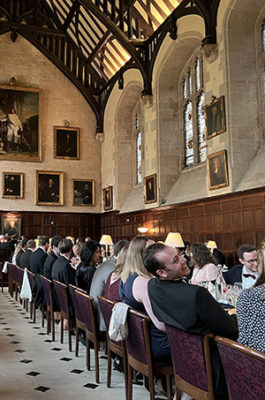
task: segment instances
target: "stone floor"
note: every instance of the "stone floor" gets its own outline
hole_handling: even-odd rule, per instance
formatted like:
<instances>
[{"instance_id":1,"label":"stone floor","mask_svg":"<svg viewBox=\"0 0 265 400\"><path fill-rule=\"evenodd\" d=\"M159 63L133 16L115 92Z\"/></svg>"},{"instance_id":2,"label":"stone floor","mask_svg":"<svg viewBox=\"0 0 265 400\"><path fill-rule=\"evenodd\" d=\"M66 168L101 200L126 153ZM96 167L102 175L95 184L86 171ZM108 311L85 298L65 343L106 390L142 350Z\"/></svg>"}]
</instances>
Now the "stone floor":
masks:
<instances>
[{"instance_id":1,"label":"stone floor","mask_svg":"<svg viewBox=\"0 0 265 400\"><path fill-rule=\"evenodd\" d=\"M70 353L68 349L67 334L65 334L65 344L59 344L59 332L57 328L55 342L51 342L51 335L46 335L46 326L42 329L40 319L40 313L37 312L37 322L33 324L24 308L10 296L5 288L4 293L0 293L0 400L29 400L34 399L57 400L71 400L75 398L79 400L87 399L92 400L120 400L125 399L124 382L123 374L113 370L111 388L106 388L107 361L104 352L100 352L100 384L96 384L95 380L94 359L91 350L91 371L87 371L85 363L85 347L80 343L79 358L75 358L74 351ZM149 400L149 393L142 385L133 385L133 400ZM157 399L164 397L159 395ZM75 345L73 339L73 350Z\"/></svg>"}]
</instances>

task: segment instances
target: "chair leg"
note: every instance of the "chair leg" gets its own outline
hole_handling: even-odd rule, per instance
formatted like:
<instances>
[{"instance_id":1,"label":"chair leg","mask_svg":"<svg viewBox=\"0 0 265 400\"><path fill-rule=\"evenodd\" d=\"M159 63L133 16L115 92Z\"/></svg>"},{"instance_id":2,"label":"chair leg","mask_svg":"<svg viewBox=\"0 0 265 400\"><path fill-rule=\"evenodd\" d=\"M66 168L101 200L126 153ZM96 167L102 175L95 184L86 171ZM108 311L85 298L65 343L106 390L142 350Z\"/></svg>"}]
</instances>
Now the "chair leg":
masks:
<instances>
[{"instance_id":1,"label":"chair leg","mask_svg":"<svg viewBox=\"0 0 265 400\"><path fill-rule=\"evenodd\" d=\"M51 331L51 315L50 311L47 310L46 312L47 314L47 333L48 335Z\"/></svg>"},{"instance_id":2,"label":"chair leg","mask_svg":"<svg viewBox=\"0 0 265 400\"><path fill-rule=\"evenodd\" d=\"M167 393L167 399L170 400L171 400L172 395L171 386L171 377L170 375L166 375L166 379Z\"/></svg>"},{"instance_id":3,"label":"chair leg","mask_svg":"<svg viewBox=\"0 0 265 400\"><path fill-rule=\"evenodd\" d=\"M127 394L127 398L128 400L132 400L132 389L133 391L132 382L132 367L128 365L128 383Z\"/></svg>"},{"instance_id":4,"label":"chair leg","mask_svg":"<svg viewBox=\"0 0 265 400\"><path fill-rule=\"evenodd\" d=\"M51 318L52 330L52 340L55 341L55 325L54 314L52 310L51 314Z\"/></svg>"},{"instance_id":5,"label":"chair leg","mask_svg":"<svg viewBox=\"0 0 265 400\"><path fill-rule=\"evenodd\" d=\"M154 383L154 379L153 375L149 373L148 377L149 381L149 388L150 396L150 400L155 400L155 396Z\"/></svg>"},{"instance_id":6,"label":"chair leg","mask_svg":"<svg viewBox=\"0 0 265 400\"><path fill-rule=\"evenodd\" d=\"M111 371L112 363L111 356L111 352L109 348L109 346L107 346L107 387L110 388L111 384Z\"/></svg>"},{"instance_id":7,"label":"chair leg","mask_svg":"<svg viewBox=\"0 0 265 400\"><path fill-rule=\"evenodd\" d=\"M60 321L61 325L61 328L60 326L61 332L60 332L61 334L61 344L63 343L64 339L64 319L65 318L61 317L61 323Z\"/></svg>"},{"instance_id":8,"label":"chair leg","mask_svg":"<svg viewBox=\"0 0 265 400\"><path fill-rule=\"evenodd\" d=\"M94 348L95 362L95 366L96 378L96 382L99 383L99 357L98 353L99 349L98 342L95 342L94 344Z\"/></svg>"},{"instance_id":9,"label":"chair leg","mask_svg":"<svg viewBox=\"0 0 265 400\"><path fill-rule=\"evenodd\" d=\"M36 323L36 308L34 303L32 300L33 314L33 323Z\"/></svg>"},{"instance_id":10,"label":"chair leg","mask_svg":"<svg viewBox=\"0 0 265 400\"><path fill-rule=\"evenodd\" d=\"M72 350L72 337L71 332L72 324L70 318L68 320L69 325L68 330L68 336L69 352L73 351Z\"/></svg>"},{"instance_id":11,"label":"chair leg","mask_svg":"<svg viewBox=\"0 0 265 400\"><path fill-rule=\"evenodd\" d=\"M42 306L41 310L42 318L42 327L44 327L44 309Z\"/></svg>"},{"instance_id":12,"label":"chair leg","mask_svg":"<svg viewBox=\"0 0 265 400\"><path fill-rule=\"evenodd\" d=\"M125 387L125 399L128 400L128 367L127 362L125 356L123 358L124 373Z\"/></svg>"},{"instance_id":13,"label":"chair leg","mask_svg":"<svg viewBox=\"0 0 265 400\"><path fill-rule=\"evenodd\" d=\"M76 341L75 352L75 356L78 357L79 351L79 328L76 324Z\"/></svg>"},{"instance_id":14,"label":"chair leg","mask_svg":"<svg viewBox=\"0 0 265 400\"><path fill-rule=\"evenodd\" d=\"M90 371L90 343L86 335L86 365L88 370Z\"/></svg>"}]
</instances>

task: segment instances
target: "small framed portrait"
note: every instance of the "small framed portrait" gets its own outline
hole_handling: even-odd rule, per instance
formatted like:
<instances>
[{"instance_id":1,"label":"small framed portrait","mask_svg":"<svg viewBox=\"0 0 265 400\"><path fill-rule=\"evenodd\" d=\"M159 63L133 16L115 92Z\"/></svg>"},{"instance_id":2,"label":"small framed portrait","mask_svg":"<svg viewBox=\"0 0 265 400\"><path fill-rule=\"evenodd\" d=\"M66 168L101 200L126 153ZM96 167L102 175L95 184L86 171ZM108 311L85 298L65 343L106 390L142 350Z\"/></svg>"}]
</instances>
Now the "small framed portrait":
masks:
<instances>
[{"instance_id":1,"label":"small framed portrait","mask_svg":"<svg viewBox=\"0 0 265 400\"><path fill-rule=\"evenodd\" d=\"M79 128L67 127L62 127L54 126L54 157L60 159L74 160L79 159L79 152L80 132Z\"/></svg>"},{"instance_id":2,"label":"small framed portrait","mask_svg":"<svg viewBox=\"0 0 265 400\"><path fill-rule=\"evenodd\" d=\"M79 180L73 180L73 205L76 206L94 206L95 204L95 184L94 180L81 179Z\"/></svg>"},{"instance_id":3,"label":"small framed portrait","mask_svg":"<svg viewBox=\"0 0 265 400\"><path fill-rule=\"evenodd\" d=\"M228 178L228 174L227 161L226 152L227 151L223 150L216 153L212 154L207 157L207 166L208 184L209 190L213 190L228 186L229 185Z\"/></svg>"},{"instance_id":4,"label":"small framed portrait","mask_svg":"<svg viewBox=\"0 0 265 400\"><path fill-rule=\"evenodd\" d=\"M22 173L2 172L2 198L17 199L22 199L24 196L23 188L24 180L24 174Z\"/></svg>"},{"instance_id":5,"label":"small framed portrait","mask_svg":"<svg viewBox=\"0 0 265 400\"><path fill-rule=\"evenodd\" d=\"M63 176L64 176L63 172L38 171L36 173L36 205L63 205Z\"/></svg>"},{"instance_id":6,"label":"small framed portrait","mask_svg":"<svg viewBox=\"0 0 265 400\"><path fill-rule=\"evenodd\" d=\"M104 210L109 210L113 209L113 186L109 186L103 189L103 204Z\"/></svg>"},{"instance_id":7,"label":"small framed portrait","mask_svg":"<svg viewBox=\"0 0 265 400\"><path fill-rule=\"evenodd\" d=\"M206 132L206 138L209 139L226 131L225 111L224 96L222 96L218 98L213 98L213 99L210 104L205 105Z\"/></svg>"},{"instance_id":8,"label":"small framed portrait","mask_svg":"<svg viewBox=\"0 0 265 400\"><path fill-rule=\"evenodd\" d=\"M144 201L146 204L156 202L157 200L157 184L156 179L157 181L156 174L154 174L144 178Z\"/></svg>"},{"instance_id":9,"label":"small framed portrait","mask_svg":"<svg viewBox=\"0 0 265 400\"><path fill-rule=\"evenodd\" d=\"M1 231L3 235L8 235L11 239L16 240L20 238L21 236L21 220L22 220L21 216L14 215L10 214L12 215L2 215L1 220Z\"/></svg>"}]
</instances>

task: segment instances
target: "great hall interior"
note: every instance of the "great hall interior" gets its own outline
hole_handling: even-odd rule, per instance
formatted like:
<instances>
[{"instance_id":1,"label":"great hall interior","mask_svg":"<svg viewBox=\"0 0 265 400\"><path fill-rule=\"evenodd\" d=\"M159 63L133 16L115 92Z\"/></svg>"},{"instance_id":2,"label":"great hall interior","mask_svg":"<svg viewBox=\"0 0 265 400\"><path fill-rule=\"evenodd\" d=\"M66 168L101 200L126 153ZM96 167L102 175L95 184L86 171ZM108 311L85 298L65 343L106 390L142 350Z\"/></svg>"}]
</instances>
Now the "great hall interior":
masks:
<instances>
[{"instance_id":1,"label":"great hall interior","mask_svg":"<svg viewBox=\"0 0 265 400\"><path fill-rule=\"evenodd\" d=\"M233 266L237 261L236 249L245 242L258 246L265 236L265 146L265 5L263 0L0 0L0 95L1 233L5 234L7 221L15 220L20 233L31 239L43 234L49 237L56 235L100 239L102 234L110 234L114 242L133 238L142 226L155 241L164 240L169 232L180 232L183 238L191 243L213 240L226 257L226 266ZM17 179L19 190L15 196L7 192L11 175ZM47 197L50 183L55 185L55 197Z\"/></svg>"}]
</instances>

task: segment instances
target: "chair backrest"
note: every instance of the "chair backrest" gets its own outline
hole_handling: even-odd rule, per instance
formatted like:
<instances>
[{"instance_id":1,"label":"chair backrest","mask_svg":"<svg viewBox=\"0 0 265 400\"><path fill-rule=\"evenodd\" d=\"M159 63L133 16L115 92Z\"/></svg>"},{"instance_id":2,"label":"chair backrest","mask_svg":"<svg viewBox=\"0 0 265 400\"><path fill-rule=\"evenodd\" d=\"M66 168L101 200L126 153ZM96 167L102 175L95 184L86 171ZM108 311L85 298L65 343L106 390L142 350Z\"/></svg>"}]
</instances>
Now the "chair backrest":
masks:
<instances>
[{"instance_id":1,"label":"chair backrest","mask_svg":"<svg viewBox=\"0 0 265 400\"><path fill-rule=\"evenodd\" d=\"M127 318L128 328L129 333L126 342L129 363L131 361L135 361L139 363L147 365L152 363L151 358L151 349L149 331L149 326L150 320L148 316L133 309L129 309Z\"/></svg>"},{"instance_id":2,"label":"chair backrest","mask_svg":"<svg viewBox=\"0 0 265 400\"><path fill-rule=\"evenodd\" d=\"M40 275L40 278L44 293L45 299L47 306L52 307L53 305L53 299L52 292L53 282L47 278L42 275Z\"/></svg>"},{"instance_id":3,"label":"chair backrest","mask_svg":"<svg viewBox=\"0 0 265 400\"><path fill-rule=\"evenodd\" d=\"M15 280L16 265L12 264L13 263L8 263L7 266L8 274L9 278L12 278L10 279Z\"/></svg>"},{"instance_id":4,"label":"chair backrest","mask_svg":"<svg viewBox=\"0 0 265 400\"><path fill-rule=\"evenodd\" d=\"M32 272L28 270L27 271L29 282L31 289L32 291L34 284L35 274Z\"/></svg>"},{"instance_id":5,"label":"chair backrest","mask_svg":"<svg viewBox=\"0 0 265 400\"><path fill-rule=\"evenodd\" d=\"M98 296L98 302L101 312L102 313L106 328L106 331L107 333L109 329L109 325L112 313L112 309L115 304L114 302L102 296Z\"/></svg>"},{"instance_id":6,"label":"chair backrest","mask_svg":"<svg viewBox=\"0 0 265 400\"><path fill-rule=\"evenodd\" d=\"M87 330L91 333L96 333L97 331L96 321L94 308L93 303L93 297L90 296L84 293L79 290L75 290L75 300L77 304L78 302L78 308L82 313L82 321L85 322Z\"/></svg>"},{"instance_id":7,"label":"chair backrest","mask_svg":"<svg viewBox=\"0 0 265 400\"><path fill-rule=\"evenodd\" d=\"M240 344L237 342L218 336L215 337L221 358L226 378L226 380L231 400L242 400L265 399L265 354Z\"/></svg>"},{"instance_id":8,"label":"chair backrest","mask_svg":"<svg viewBox=\"0 0 265 400\"><path fill-rule=\"evenodd\" d=\"M77 320L81 322L85 322L85 318L83 308L82 310L81 304L79 300L79 297L76 296L76 291L78 291L82 293L87 294L87 292L82 289L81 289L74 285L70 284L68 287L69 291L72 301L75 311L75 316Z\"/></svg>"},{"instance_id":9,"label":"chair backrest","mask_svg":"<svg viewBox=\"0 0 265 400\"><path fill-rule=\"evenodd\" d=\"M65 313L65 314L69 314L69 307L68 294L68 290L67 285L55 280L53 280L54 287L60 304L61 311Z\"/></svg>"},{"instance_id":10,"label":"chair backrest","mask_svg":"<svg viewBox=\"0 0 265 400\"><path fill-rule=\"evenodd\" d=\"M213 385L211 361L210 354L209 337L208 335L204 336L184 332L172 326L166 325L166 328L170 345L176 381L179 381L178 386L184 381L196 388L197 388L205 392L209 392L213 393Z\"/></svg>"},{"instance_id":11,"label":"chair backrest","mask_svg":"<svg viewBox=\"0 0 265 400\"><path fill-rule=\"evenodd\" d=\"M15 279L17 283L17 284L22 285L24 273L24 270L21 268L17 266L15 266Z\"/></svg>"}]
</instances>

